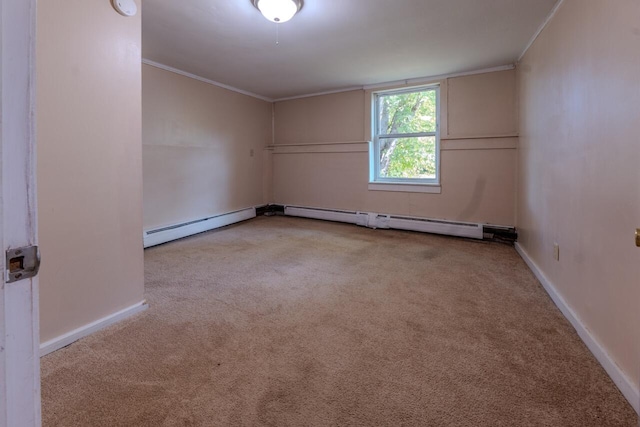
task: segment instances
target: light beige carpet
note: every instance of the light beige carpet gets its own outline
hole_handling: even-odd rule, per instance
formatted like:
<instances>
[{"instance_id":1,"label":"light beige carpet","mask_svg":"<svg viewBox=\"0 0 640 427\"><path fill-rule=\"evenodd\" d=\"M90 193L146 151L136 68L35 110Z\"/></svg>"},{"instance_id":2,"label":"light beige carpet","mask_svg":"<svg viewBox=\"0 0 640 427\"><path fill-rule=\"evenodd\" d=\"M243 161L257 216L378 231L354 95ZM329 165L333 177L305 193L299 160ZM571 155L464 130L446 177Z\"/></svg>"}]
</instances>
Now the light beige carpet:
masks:
<instances>
[{"instance_id":1,"label":"light beige carpet","mask_svg":"<svg viewBox=\"0 0 640 427\"><path fill-rule=\"evenodd\" d=\"M415 233L361 228L356 226L282 217L264 217L145 251L148 311L42 359L44 426L581 426L636 426L637 416L513 249L506 245Z\"/></svg>"}]
</instances>

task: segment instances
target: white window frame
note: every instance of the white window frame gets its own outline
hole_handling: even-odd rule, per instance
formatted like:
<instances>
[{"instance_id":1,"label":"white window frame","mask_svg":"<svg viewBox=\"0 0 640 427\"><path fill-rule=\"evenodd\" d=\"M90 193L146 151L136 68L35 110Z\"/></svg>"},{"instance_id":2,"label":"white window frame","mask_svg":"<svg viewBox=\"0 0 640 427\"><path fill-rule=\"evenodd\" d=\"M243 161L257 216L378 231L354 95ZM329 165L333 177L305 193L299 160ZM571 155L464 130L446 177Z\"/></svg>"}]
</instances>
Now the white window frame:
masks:
<instances>
[{"instance_id":1,"label":"white window frame","mask_svg":"<svg viewBox=\"0 0 640 427\"><path fill-rule=\"evenodd\" d=\"M372 140L370 144L370 165L369 190L394 191L440 193L440 117L441 113L440 98L440 83L405 88L384 90L373 92L371 100L372 104L371 112L372 116ZM436 172L435 178L392 178L380 177L380 138L378 112L379 105L378 98L382 96L420 92L429 90L436 91L436 132L423 132L383 135L383 139L416 137L435 136Z\"/></svg>"}]
</instances>

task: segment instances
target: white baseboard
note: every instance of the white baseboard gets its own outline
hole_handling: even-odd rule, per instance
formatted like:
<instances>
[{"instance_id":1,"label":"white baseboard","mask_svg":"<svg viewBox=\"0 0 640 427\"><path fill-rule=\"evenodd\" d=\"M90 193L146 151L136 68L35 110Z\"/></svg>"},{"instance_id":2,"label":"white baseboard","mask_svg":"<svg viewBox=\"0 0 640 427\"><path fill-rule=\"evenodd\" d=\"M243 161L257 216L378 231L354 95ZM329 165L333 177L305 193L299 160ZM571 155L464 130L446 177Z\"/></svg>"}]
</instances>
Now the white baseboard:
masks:
<instances>
[{"instance_id":1,"label":"white baseboard","mask_svg":"<svg viewBox=\"0 0 640 427\"><path fill-rule=\"evenodd\" d=\"M606 350L590 332L577 315L564 299L554 286L519 243L515 243L516 250L548 293L556 305L573 326L581 339L599 362L625 397L629 402L636 412L640 414L640 393L638 388L613 360Z\"/></svg>"},{"instance_id":2,"label":"white baseboard","mask_svg":"<svg viewBox=\"0 0 640 427\"><path fill-rule=\"evenodd\" d=\"M236 211L222 214L193 221L145 231L144 234L144 248L150 247L211 230L229 225L256 217L256 208L252 207Z\"/></svg>"},{"instance_id":3,"label":"white baseboard","mask_svg":"<svg viewBox=\"0 0 640 427\"><path fill-rule=\"evenodd\" d=\"M147 309L148 307L146 301L142 301L136 304L72 331L46 342L40 345L40 355L41 357L71 344L76 341L102 329L134 315Z\"/></svg>"}]
</instances>

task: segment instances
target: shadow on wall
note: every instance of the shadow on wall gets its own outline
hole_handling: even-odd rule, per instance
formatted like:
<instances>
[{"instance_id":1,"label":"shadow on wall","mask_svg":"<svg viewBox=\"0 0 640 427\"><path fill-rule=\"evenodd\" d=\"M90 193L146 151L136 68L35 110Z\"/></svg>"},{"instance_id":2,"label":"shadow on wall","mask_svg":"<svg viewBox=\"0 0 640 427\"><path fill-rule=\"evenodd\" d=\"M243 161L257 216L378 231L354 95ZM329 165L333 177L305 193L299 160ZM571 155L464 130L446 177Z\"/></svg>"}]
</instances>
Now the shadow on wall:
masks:
<instances>
[{"instance_id":1,"label":"shadow on wall","mask_svg":"<svg viewBox=\"0 0 640 427\"><path fill-rule=\"evenodd\" d=\"M465 208L461 212L458 217L458 220L465 221L472 217L478 209L481 201L485 192L486 186L486 180L483 176L476 179L473 191L472 196Z\"/></svg>"}]
</instances>

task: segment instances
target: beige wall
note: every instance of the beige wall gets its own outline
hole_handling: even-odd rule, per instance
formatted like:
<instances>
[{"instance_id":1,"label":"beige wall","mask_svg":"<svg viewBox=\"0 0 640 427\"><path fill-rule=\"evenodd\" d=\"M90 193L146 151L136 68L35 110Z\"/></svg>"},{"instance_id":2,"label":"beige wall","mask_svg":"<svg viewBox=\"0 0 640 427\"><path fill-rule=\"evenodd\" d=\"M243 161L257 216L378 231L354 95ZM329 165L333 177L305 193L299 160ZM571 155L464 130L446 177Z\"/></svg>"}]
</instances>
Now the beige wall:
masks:
<instances>
[{"instance_id":1,"label":"beige wall","mask_svg":"<svg viewBox=\"0 0 640 427\"><path fill-rule=\"evenodd\" d=\"M460 138L486 136L509 136L516 135L518 131L516 100L516 73L512 71L504 71L500 72L487 73L448 79L447 89L449 102L447 117L446 138Z\"/></svg>"},{"instance_id":2,"label":"beige wall","mask_svg":"<svg viewBox=\"0 0 640 427\"><path fill-rule=\"evenodd\" d=\"M143 296L141 133L141 17L125 18L114 11L109 1L38 1L37 20L37 131L39 235L43 259L40 282L41 318L41 340L46 341L139 302Z\"/></svg>"},{"instance_id":3,"label":"beige wall","mask_svg":"<svg viewBox=\"0 0 640 427\"><path fill-rule=\"evenodd\" d=\"M145 230L184 222L266 203L269 188L263 188L263 175L269 172L265 167L265 148L272 140L272 107L270 103L148 65L143 65L143 142L144 226Z\"/></svg>"},{"instance_id":4,"label":"beige wall","mask_svg":"<svg viewBox=\"0 0 640 427\"><path fill-rule=\"evenodd\" d=\"M371 91L354 91L279 102L275 104L275 148L273 152L273 203L388 213L506 225L515 225L515 207L517 130L515 70L503 71L441 80L441 194L410 193L368 190L369 166L368 145L365 141L370 140L370 107Z\"/></svg>"},{"instance_id":5,"label":"beige wall","mask_svg":"<svg viewBox=\"0 0 640 427\"><path fill-rule=\"evenodd\" d=\"M637 387L640 380L640 249L634 247L633 231L640 226L640 148L638 129L640 121L640 34L639 29L640 3L635 0L602 1L598 0L565 0L552 20L526 54L517 70L521 100L518 216L519 240L522 247L549 279L590 332L601 344ZM560 245L560 262L553 258L553 242Z\"/></svg>"}]
</instances>

